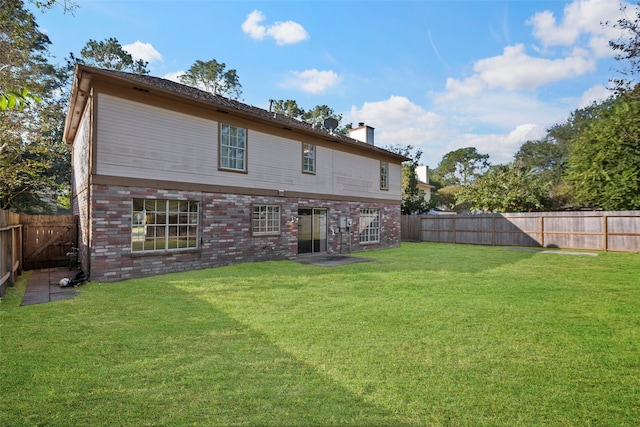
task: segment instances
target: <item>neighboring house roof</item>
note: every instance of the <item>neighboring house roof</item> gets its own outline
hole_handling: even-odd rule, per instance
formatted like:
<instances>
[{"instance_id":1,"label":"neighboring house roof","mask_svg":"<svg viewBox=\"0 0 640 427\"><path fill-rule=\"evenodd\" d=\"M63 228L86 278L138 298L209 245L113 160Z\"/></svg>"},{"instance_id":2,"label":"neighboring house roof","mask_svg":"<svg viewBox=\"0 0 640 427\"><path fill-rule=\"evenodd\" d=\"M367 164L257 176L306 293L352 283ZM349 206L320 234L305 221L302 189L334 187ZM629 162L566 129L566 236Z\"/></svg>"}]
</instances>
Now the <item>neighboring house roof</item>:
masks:
<instances>
[{"instance_id":1,"label":"neighboring house roof","mask_svg":"<svg viewBox=\"0 0 640 427\"><path fill-rule=\"evenodd\" d=\"M65 127L65 139L69 144L73 141L91 86L91 80L95 77L109 80L115 84L147 93L152 92L157 95L166 97L181 98L185 101L216 108L220 112L237 115L259 121L268 123L279 128L320 137L332 142L344 144L357 149L381 154L398 162L403 162L411 159L382 148L368 144L338 133L332 133L325 129L315 127L308 123L280 114L242 103L238 101L169 80L148 75L134 74L120 71L96 68L78 64L75 69L74 80Z\"/></svg>"}]
</instances>

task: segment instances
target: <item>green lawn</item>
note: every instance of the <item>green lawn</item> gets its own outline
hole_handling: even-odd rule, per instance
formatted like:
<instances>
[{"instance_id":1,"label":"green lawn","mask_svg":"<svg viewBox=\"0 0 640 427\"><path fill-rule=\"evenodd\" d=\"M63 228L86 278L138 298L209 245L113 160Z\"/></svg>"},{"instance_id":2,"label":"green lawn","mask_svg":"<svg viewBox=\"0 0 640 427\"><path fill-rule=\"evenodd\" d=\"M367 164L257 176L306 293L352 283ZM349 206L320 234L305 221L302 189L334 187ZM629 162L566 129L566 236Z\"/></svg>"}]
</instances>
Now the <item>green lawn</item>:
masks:
<instances>
[{"instance_id":1,"label":"green lawn","mask_svg":"<svg viewBox=\"0 0 640 427\"><path fill-rule=\"evenodd\" d=\"M640 254L600 253L596 257L522 252L493 247L406 242L401 248L358 254L376 261L331 268L310 266L287 261L247 264L106 284L89 282L75 299L20 308L28 274L0 302L0 426L203 426L218 425L293 426L309 425L382 426L640 426Z\"/></svg>"}]
</instances>

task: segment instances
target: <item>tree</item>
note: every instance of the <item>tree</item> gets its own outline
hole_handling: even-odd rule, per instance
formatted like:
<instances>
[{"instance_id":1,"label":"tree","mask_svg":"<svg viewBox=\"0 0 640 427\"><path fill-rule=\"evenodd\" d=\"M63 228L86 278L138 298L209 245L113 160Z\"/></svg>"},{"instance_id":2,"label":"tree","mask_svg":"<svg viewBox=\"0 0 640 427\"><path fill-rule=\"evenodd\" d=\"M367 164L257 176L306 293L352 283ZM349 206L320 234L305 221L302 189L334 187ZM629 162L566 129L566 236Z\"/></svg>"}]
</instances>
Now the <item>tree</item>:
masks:
<instances>
[{"instance_id":1,"label":"tree","mask_svg":"<svg viewBox=\"0 0 640 427\"><path fill-rule=\"evenodd\" d=\"M598 119L594 121L575 138L571 146L568 160L566 180L570 187L576 203L584 207L599 208L610 210L640 209L640 87L637 86L634 91L622 94L613 104L605 106Z\"/></svg>"},{"instance_id":2,"label":"tree","mask_svg":"<svg viewBox=\"0 0 640 427\"><path fill-rule=\"evenodd\" d=\"M307 122L314 126L319 127L323 126L324 120L328 118L335 118L338 122L338 128L342 119L342 115L334 113L334 110L326 105L317 105L311 110L307 111L302 114L302 119Z\"/></svg>"},{"instance_id":3,"label":"tree","mask_svg":"<svg viewBox=\"0 0 640 427\"><path fill-rule=\"evenodd\" d=\"M609 45L616 53L615 57L620 63L624 64L618 71L622 77L611 79L611 81L614 85L615 91L618 95L632 90L636 86L637 76L640 72L640 57L638 53L640 52L640 8L636 5L634 11L635 17L627 17L627 5L622 5L621 9L623 17L614 23L606 22L605 24L613 27L622 31L620 38L615 41L609 41Z\"/></svg>"},{"instance_id":4,"label":"tree","mask_svg":"<svg viewBox=\"0 0 640 427\"><path fill-rule=\"evenodd\" d=\"M33 14L25 10L22 0L5 0L0 5L0 62L5 65L0 72L0 88L15 87L30 88L28 92L19 93L26 99L30 99L29 94L37 92L41 102L31 104L30 108L18 109L0 114L0 208L24 212L46 212L50 207L45 198L56 198L58 194L69 191L70 154L61 137L64 115L65 99L60 95L67 78L64 70L56 68L47 62L49 38L38 29Z\"/></svg>"},{"instance_id":5,"label":"tree","mask_svg":"<svg viewBox=\"0 0 640 427\"><path fill-rule=\"evenodd\" d=\"M21 111L33 101L39 102L43 99L38 96L31 93L27 88L24 87L18 90L8 90L5 92L0 93L0 111L15 109Z\"/></svg>"},{"instance_id":6,"label":"tree","mask_svg":"<svg viewBox=\"0 0 640 427\"><path fill-rule=\"evenodd\" d=\"M480 154L475 147L468 147L452 151L446 154L434 171L435 179L440 182L445 186L452 185L466 185L473 181L478 176L490 165L488 160L489 154Z\"/></svg>"},{"instance_id":7,"label":"tree","mask_svg":"<svg viewBox=\"0 0 640 427\"><path fill-rule=\"evenodd\" d=\"M37 6L36 7L42 10L49 9L53 8L55 6L59 6L63 8L64 13L68 12L73 13L77 9L78 5L74 2L70 0L46 0L42 1L34 0L29 1L33 3Z\"/></svg>"},{"instance_id":8,"label":"tree","mask_svg":"<svg viewBox=\"0 0 640 427\"><path fill-rule=\"evenodd\" d=\"M218 62L214 59L206 62L198 60L191 66L187 72L179 77L180 81L184 84L192 86L209 92L218 95L227 96L234 99L238 99L242 92L242 86L239 81L239 78L235 69L226 70L226 64Z\"/></svg>"},{"instance_id":9,"label":"tree","mask_svg":"<svg viewBox=\"0 0 640 427\"><path fill-rule=\"evenodd\" d=\"M486 173L479 177L470 185L462 186L456 196L456 202L467 206L472 210L479 210L487 212L527 212L544 210L548 203L548 184L541 180L539 174L524 165L521 161L517 160L507 165L499 165L490 167Z\"/></svg>"},{"instance_id":10,"label":"tree","mask_svg":"<svg viewBox=\"0 0 640 427\"><path fill-rule=\"evenodd\" d=\"M143 59L134 60L131 54L125 51L116 38L109 38L104 41L97 42L91 38L80 52L80 58L74 58L72 53L71 57L80 63L106 69L129 72L144 75L149 74L148 66L148 62L141 60Z\"/></svg>"},{"instance_id":11,"label":"tree","mask_svg":"<svg viewBox=\"0 0 640 427\"><path fill-rule=\"evenodd\" d=\"M276 113L281 114L285 116L297 119L301 119L305 112L304 109L300 108L295 100L270 100L272 103L272 111Z\"/></svg>"},{"instance_id":12,"label":"tree","mask_svg":"<svg viewBox=\"0 0 640 427\"><path fill-rule=\"evenodd\" d=\"M419 214L428 211L428 203L424 200L425 195L424 191L418 188L418 181L416 171L422 152L420 149L414 151L414 147L410 145L406 146L399 145L385 147L385 149L412 159L402 164L402 194L401 213L404 215Z\"/></svg>"}]
</instances>

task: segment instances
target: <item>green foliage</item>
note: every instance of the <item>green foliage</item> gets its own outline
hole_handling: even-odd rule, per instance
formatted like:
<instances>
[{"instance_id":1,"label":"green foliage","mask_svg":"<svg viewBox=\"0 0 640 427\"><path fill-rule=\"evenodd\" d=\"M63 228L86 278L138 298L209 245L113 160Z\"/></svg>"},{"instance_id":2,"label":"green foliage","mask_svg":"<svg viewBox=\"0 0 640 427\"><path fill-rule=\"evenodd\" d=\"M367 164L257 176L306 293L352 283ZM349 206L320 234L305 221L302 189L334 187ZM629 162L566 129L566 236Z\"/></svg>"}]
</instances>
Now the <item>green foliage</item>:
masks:
<instances>
[{"instance_id":1,"label":"green foliage","mask_svg":"<svg viewBox=\"0 0 640 427\"><path fill-rule=\"evenodd\" d=\"M2 341L0 380L0 425L7 426L304 426L638 426L640 406L640 341L638 337L640 289L640 259L637 254L601 253L594 257L507 251L500 247L422 243L364 254L375 261L328 268L283 261L254 263L104 284L93 282L81 286L75 299L20 307L28 271L0 302Z\"/></svg>"},{"instance_id":2,"label":"green foliage","mask_svg":"<svg viewBox=\"0 0 640 427\"><path fill-rule=\"evenodd\" d=\"M73 13L77 9L78 5L74 1L68 0L46 0L42 1L36 0L29 0L36 5L36 7L42 10L51 9L56 6L62 7L64 13L68 12Z\"/></svg>"},{"instance_id":3,"label":"green foliage","mask_svg":"<svg viewBox=\"0 0 640 427\"><path fill-rule=\"evenodd\" d=\"M230 97L234 99L238 99L242 92L242 86L239 81L239 78L235 69L226 70L226 63L220 63L213 59L205 62L198 59L187 71L187 72L179 77L180 81L184 84L192 86L209 92L218 95Z\"/></svg>"},{"instance_id":4,"label":"green foliage","mask_svg":"<svg viewBox=\"0 0 640 427\"><path fill-rule=\"evenodd\" d=\"M41 102L42 98L38 96L31 93L28 89L23 87L19 90L9 90L3 93L0 93L0 111L15 109L21 111L30 104L30 101Z\"/></svg>"},{"instance_id":5,"label":"green foliage","mask_svg":"<svg viewBox=\"0 0 640 427\"><path fill-rule=\"evenodd\" d=\"M456 196L456 203L468 205L471 210L478 210L486 212L527 212L544 210L548 204L549 191L548 182L542 180L537 172L527 167L520 160L507 165L492 166L486 173L467 186L462 186Z\"/></svg>"},{"instance_id":6,"label":"green foliage","mask_svg":"<svg viewBox=\"0 0 640 427\"><path fill-rule=\"evenodd\" d=\"M298 105L296 100L270 100L271 104L271 110L276 113L289 117L307 122L316 127L323 127L325 119L329 118L333 118L338 122L338 126L334 131L342 134L346 134L348 130L352 128L351 123L341 128L342 115L334 113L334 110L326 105L318 105L310 110L306 110Z\"/></svg>"},{"instance_id":7,"label":"green foliage","mask_svg":"<svg viewBox=\"0 0 640 427\"><path fill-rule=\"evenodd\" d=\"M443 186L454 185L466 185L473 181L477 176L481 175L484 170L489 167L489 155L479 153L475 147L468 147L452 151L446 154L433 172L434 179L440 182Z\"/></svg>"},{"instance_id":8,"label":"green foliage","mask_svg":"<svg viewBox=\"0 0 640 427\"><path fill-rule=\"evenodd\" d=\"M609 45L616 53L615 58L621 63L621 67L618 71L621 76L611 80L618 95L632 90L637 85L637 77L640 72L640 9L637 4L632 11L635 16L631 17L627 14L628 5L621 5L622 17L616 23L606 22L607 25L619 30L621 34L618 40L609 41Z\"/></svg>"},{"instance_id":9,"label":"green foliage","mask_svg":"<svg viewBox=\"0 0 640 427\"><path fill-rule=\"evenodd\" d=\"M124 71L144 75L149 74L148 66L148 62L141 60L143 59L134 60L131 54L125 51L117 39L112 37L100 42L90 39L80 52L80 57L77 62L92 66L99 68L110 69L120 71Z\"/></svg>"},{"instance_id":10,"label":"green foliage","mask_svg":"<svg viewBox=\"0 0 640 427\"><path fill-rule=\"evenodd\" d=\"M388 150L412 159L402 164L402 196L401 213L404 215L418 214L426 212L429 208L428 203L425 199L425 195L424 191L418 188L418 181L416 169L423 151L419 149L415 150L413 146L409 145L405 146L398 144L397 145L384 147Z\"/></svg>"},{"instance_id":11,"label":"green foliage","mask_svg":"<svg viewBox=\"0 0 640 427\"><path fill-rule=\"evenodd\" d=\"M594 121L576 137L571 146L566 177L576 202L581 206L609 210L617 210L640 209L640 98L633 92L624 94L602 112L598 120Z\"/></svg>"},{"instance_id":12,"label":"green foliage","mask_svg":"<svg viewBox=\"0 0 640 427\"><path fill-rule=\"evenodd\" d=\"M457 195L461 190L462 187L459 185L446 185L441 187L437 188L436 192L432 195L432 199L430 202L434 207L443 208L446 210L457 211L464 211L467 207L464 205L459 205L457 201Z\"/></svg>"},{"instance_id":13,"label":"green foliage","mask_svg":"<svg viewBox=\"0 0 640 427\"><path fill-rule=\"evenodd\" d=\"M15 108L0 115L0 208L29 213L51 212L59 193L68 192L70 185L70 154L62 139L66 101L64 90L68 77L67 70L54 67L47 62L49 39L38 28L33 15L24 9L22 1L8 0L0 3L0 62L4 64L0 72L0 88L22 87L27 89L15 92L5 91L6 106ZM25 108L28 101L39 101ZM16 101L10 100L12 94Z\"/></svg>"},{"instance_id":14,"label":"green foliage","mask_svg":"<svg viewBox=\"0 0 640 427\"><path fill-rule=\"evenodd\" d=\"M319 127L323 126L324 120L328 118L335 118L338 122L339 127L342 120L342 114L336 114L333 109L325 105L316 105L313 109L305 111L302 115L302 119L307 122L314 126Z\"/></svg>"},{"instance_id":15,"label":"green foliage","mask_svg":"<svg viewBox=\"0 0 640 427\"><path fill-rule=\"evenodd\" d=\"M272 111L279 114L285 115L285 116L297 119L301 119L305 112L302 108L298 106L297 102L294 100L270 100L272 103Z\"/></svg>"}]
</instances>

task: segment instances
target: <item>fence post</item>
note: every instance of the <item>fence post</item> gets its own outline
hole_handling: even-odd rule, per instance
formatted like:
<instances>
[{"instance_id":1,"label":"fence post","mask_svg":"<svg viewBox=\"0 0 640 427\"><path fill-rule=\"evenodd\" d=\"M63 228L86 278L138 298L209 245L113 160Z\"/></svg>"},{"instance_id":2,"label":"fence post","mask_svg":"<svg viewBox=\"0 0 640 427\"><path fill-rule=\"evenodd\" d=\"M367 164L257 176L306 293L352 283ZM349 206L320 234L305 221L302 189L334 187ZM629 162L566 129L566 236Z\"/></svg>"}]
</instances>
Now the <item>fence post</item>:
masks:
<instances>
[{"instance_id":1,"label":"fence post","mask_svg":"<svg viewBox=\"0 0 640 427\"><path fill-rule=\"evenodd\" d=\"M603 215L602 220L602 231L603 247L603 251L607 252L608 248L608 219L607 215Z\"/></svg>"},{"instance_id":2,"label":"fence post","mask_svg":"<svg viewBox=\"0 0 640 427\"><path fill-rule=\"evenodd\" d=\"M456 231L457 227L457 219L454 215L453 220L453 243L456 244L457 242L457 235Z\"/></svg>"},{"instance_id":3,"label":"fence post","mask_svg":"<svg viewBox=\"0 0 640 427\"><path fill-rule=\"evenodd\" d=\"M540 245L541 247L545 247L544 240L544 214L541 214L539 221L540 237Z\"/></svg>"}]
</instances>

